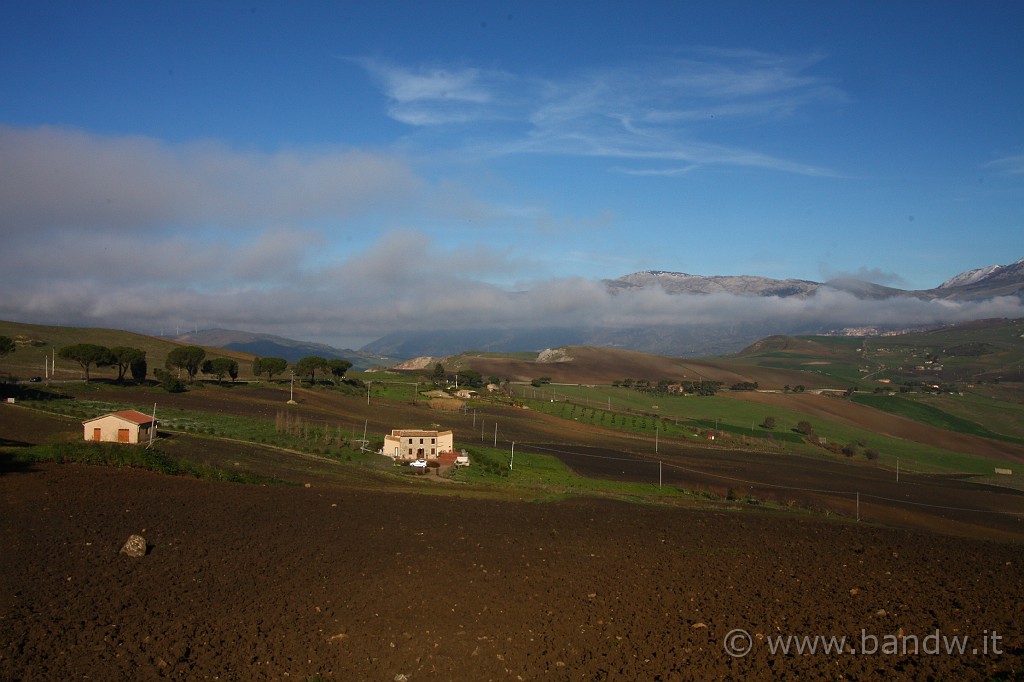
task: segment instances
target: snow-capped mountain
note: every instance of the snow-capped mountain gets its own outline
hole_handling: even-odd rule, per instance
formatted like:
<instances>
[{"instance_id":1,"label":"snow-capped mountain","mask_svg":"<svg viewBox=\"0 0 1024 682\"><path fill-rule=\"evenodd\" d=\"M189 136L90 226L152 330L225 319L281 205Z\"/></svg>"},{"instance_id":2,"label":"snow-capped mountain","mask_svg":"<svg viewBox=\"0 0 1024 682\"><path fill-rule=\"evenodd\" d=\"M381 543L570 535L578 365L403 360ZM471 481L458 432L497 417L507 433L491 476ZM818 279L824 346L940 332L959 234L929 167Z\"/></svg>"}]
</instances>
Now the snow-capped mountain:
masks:
<instances>
[{"instance_id":1,"label":"snow-capped mountain","mask_svg":"<svg viewBox=\"0 0 1024 682\"><path fill-rule=\"evenodd\" d=\"M978 299L999 296L1015 296L1024 297L1024 258L1009 265L993 265L964 272L951 278L932 291L950 293L944 296L940 293L940 297L962 299Z\"/></svg>"},{"instance_id":2,"label":"snow-capped mountain","mask_svg":"<svg viewBox=\"0 0 1024 682\"><path fill-rule=\"evenodd\" d=\"M996 265L991 265L981 268L974 269L959 274L945 281L936 288L941 289L969 285L983 279L994 272L996 272L1008 266Z\"/></svg>"}]
</instances>

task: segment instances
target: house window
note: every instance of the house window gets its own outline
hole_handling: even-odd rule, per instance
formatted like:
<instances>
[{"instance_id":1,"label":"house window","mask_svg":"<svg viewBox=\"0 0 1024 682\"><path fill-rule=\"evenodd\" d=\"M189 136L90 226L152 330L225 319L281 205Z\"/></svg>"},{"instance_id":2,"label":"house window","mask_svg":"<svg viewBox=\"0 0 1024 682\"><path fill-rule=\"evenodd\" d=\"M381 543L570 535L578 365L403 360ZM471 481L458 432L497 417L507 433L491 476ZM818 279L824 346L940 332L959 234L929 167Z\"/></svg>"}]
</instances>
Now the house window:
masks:
<instances>
[{"instance_id":1,"label":"house window","mask_svg":"<svg viewBox=\"0 0 1024 682\"><path fill-rule=\"evenodd\" d=\"M435 438L431 438L431 443L432 445L435 444L436 440Z\"/></svg>"},{"instance_id":2,"label":"house window","mask_svg":"<svg viewBox=\"0 0 1024 682\"><path fill-rule=\"evenodd\" d=\"M419 439L419 444L423 444L423 442L424 442L422 438Z\"/></svg>"}]
</instances>

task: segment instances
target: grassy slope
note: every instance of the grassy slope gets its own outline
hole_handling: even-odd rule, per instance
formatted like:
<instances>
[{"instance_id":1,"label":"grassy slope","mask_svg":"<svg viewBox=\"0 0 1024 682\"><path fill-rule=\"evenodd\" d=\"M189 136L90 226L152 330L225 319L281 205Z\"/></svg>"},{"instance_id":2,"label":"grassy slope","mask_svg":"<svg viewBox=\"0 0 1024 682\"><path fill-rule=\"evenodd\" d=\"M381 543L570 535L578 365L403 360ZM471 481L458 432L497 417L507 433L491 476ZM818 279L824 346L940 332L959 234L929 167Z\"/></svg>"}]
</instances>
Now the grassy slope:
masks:
<instances>
[{"instance_id":1,"label":"grassy slope","mask_svg":"<svg viewBox=\"0 0 1024 682\"><path fill-rule=\"evenodd\" d=\"M0 321L0 334L21 341L32 341L32 346L20 342L17 351L0 359L0 372L26 378L33 376L44 376L45 356L52 356L54 348L59 352L62 347L83 343L91 343L109 347L126 346L142 349L147 353L148 376L152 377L153 369L164 367L167 355L174 348L186 345L175 341L118 330L99 328L81 328L33 325L12 322ZM224 357L239 361L239 379L252 378L251 369L252 355L223 349L207 348L207 358ZM81 367L75 362L62 359L57 355L56 362L56 379L77 379L83 377ZM91 367L90 378L117 378L116 368L101 368Z\"/></svg>"}]
</instances>

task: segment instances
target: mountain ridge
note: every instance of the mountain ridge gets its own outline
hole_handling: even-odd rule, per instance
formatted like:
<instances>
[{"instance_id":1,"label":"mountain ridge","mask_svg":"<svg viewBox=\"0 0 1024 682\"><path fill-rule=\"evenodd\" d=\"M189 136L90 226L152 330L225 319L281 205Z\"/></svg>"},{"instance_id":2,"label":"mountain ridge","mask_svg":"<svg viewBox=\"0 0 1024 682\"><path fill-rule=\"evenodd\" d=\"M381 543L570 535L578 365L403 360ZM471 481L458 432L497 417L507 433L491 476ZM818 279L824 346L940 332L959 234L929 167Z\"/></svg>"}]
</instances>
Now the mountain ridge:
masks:
<instances>
[{"instance_id":1,"label":"mountain ridge","mask_svg":"<svg viewBox=\"0 0 1024 682\"><path fill-rule=\"evenodd\" d=\"M869 281L848 277L838 278L824 282L791 278L782 279L749 275L694 275L689 273L661 270L638 271L610 280L601 280L613 291L658 286L668 293L704 294L717 293L751 296L808 297L825 287L871 298L905 296L920 298L942 298L975 299L1006 295L1024 296L1024 257L1008 265L990 265L962 272L929 289L919 290L905 290L876 284Z\"/></svg>"},{"instance_id":2,"label":"mountain ridge","mask_svg":"<svg viewBox=\"0 0 1024 682\"><path fill-rule=\"evenodd\" d=\"M174 340L181 342L248 353L261 357L280 357L290 362L295 362L305 356L318 356L330 359L342 359L351 362L354 369L360 370L391 363L394 359L364 350L341 349L325 344L296 340L275 335L217 328L178 335Z\"/></svg>"},{"instance_id":3,"label":"mountain ridge","mask_svg":"<svg viewBox=\"0 0 1024 682\"><path fill-rule=\"evenodd\" d=\"M887 322L843 321L835 315L828 321L823 321L810 312L787 319L765 315L744 318L744 311L756 309L744 303L732 319L702 324L683 316L676 322L632 326L600 324L558 327L549 325L524 329L492 328L445 329L391 332L362 347L364 351L406 359L423 356L439 357L457 354L469 348L494 352L535 350L570 345L610 347L685 357L695 357L733 353L764 336L842 333L845 328L874 328L878 333L920 328L922 322L912 322L895 312ZM731 302L755 301L759 298L792 300L796 305L786 307L790 311L826 292L849 295L858 301L883 302L948 300L958 302L974 302L1010 296L1024 300L1024 258L1009 265L989 266L963 272L928 290L904 290L853 278L837 278L824 283L795 278L779 279L749 275L701 275L663 270L638 271L613 279L600 280L612 297L658 289L672 296L731 296ZM926 324L943 324L956 319L937 319Z\"/></svg>"}]
</instances>

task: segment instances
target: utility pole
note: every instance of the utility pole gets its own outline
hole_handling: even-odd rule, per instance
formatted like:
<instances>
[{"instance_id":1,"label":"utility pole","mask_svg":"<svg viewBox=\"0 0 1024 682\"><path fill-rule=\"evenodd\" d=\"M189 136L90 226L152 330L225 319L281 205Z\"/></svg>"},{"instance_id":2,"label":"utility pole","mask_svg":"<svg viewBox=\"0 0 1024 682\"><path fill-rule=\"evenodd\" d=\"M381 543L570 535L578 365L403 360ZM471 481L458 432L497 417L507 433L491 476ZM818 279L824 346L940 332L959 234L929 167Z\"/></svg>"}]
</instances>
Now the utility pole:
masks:
<instances>
[{"instance_id":1,"label":"utility pole","mask_svg":"<svg viewBox=\"0 0 1024 682\"><path fill-rule=\"evenodd\" d=\"M515 443L513 440L512 444L511 453L510 463L509 466L511 471L513 469L514 455L514 449Z\"/></svg>"}]
</instances>

